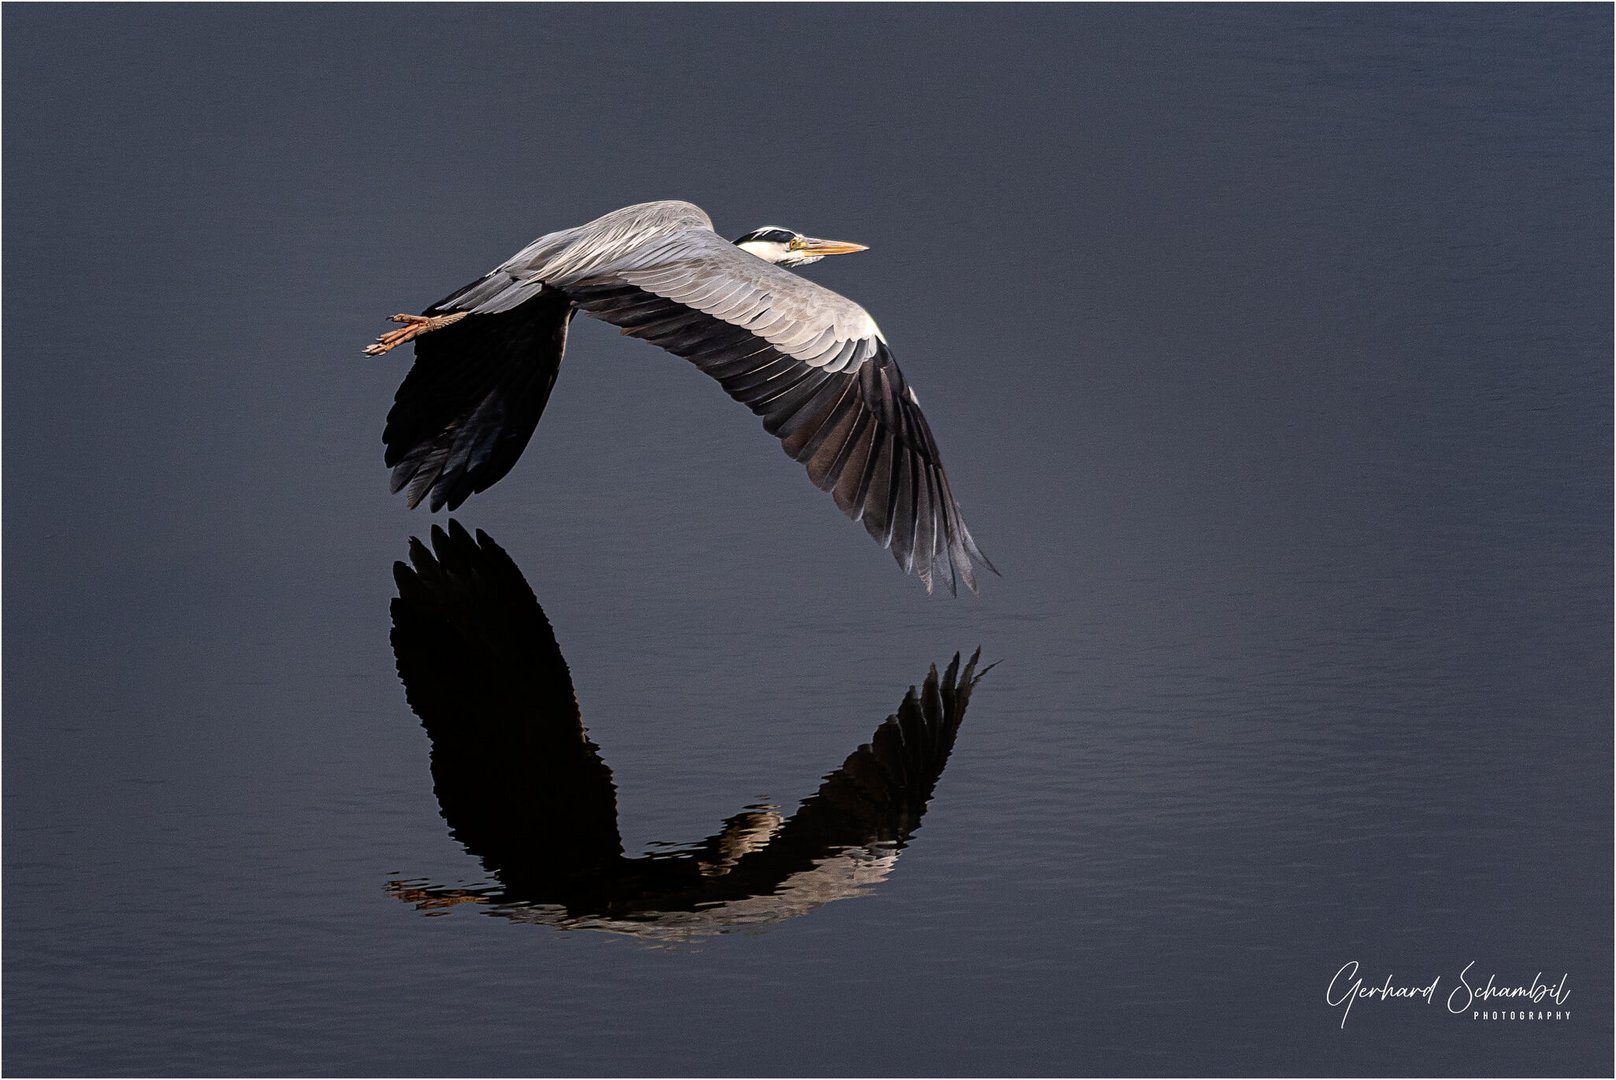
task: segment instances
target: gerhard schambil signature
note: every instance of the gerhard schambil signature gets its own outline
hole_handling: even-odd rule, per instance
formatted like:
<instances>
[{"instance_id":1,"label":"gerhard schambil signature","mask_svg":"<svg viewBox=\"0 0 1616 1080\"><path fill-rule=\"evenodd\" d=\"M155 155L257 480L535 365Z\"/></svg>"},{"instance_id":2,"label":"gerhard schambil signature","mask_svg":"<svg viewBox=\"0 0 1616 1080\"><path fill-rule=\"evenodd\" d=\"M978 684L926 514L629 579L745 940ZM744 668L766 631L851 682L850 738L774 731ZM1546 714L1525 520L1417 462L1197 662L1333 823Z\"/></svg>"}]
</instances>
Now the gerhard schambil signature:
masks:
<instances>
[{"instance_id":1,"label":"gerhard schambil signature","mask_svg":"<svg viewBox=\"0 0 1616 1080\"><path fill-rule=\"evenodd\" d=\"M1499 985L1496 973L1489 973L1484 983L1473 972L1477 962L1471 960L1459 973L1456 984L1445 998L1447 1012L1457 1015L1472 1010L1474 1019L1483 1017L1475 1008L1494 999L1504 999L1540 1005L1547 1001L1562 1006L1569 999L1568 974L1562 974L1557 982L1544 982L1541 970L1527 984ZM1420 999L1428 1006L1436 1000L1443 978L1439 975L1426 982L1399 983L1390 972L1379 983L1367 984L1360 972L1360 962L1353 960L1341 966L1332 977L1325 996L1328 1005L1341 1009L1341 1026L1343 1030L1354 1003L1363 999L1384 1001ZM1558 1011L1553 1018L1564 1018Z\"/></svg>"}]
</instances>

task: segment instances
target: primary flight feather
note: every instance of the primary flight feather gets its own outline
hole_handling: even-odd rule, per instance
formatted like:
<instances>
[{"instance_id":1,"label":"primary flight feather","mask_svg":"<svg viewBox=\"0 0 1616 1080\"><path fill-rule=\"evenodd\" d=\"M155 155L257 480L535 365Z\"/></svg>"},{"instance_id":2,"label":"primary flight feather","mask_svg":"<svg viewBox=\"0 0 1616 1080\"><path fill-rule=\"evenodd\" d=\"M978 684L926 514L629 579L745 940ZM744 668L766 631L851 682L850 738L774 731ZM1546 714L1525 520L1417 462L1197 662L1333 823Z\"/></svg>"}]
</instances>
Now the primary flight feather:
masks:
<instances>
[{"instance_id":1,"label":"primary flight feather","mask_svg":"<svg viewBox=\"0 0 1616 1080\"><path fill-rule=\"evenodd\" d=\"M962 520L929 426L874 320L857 304L786 269L865 248L856 244L815 239L776 226L755 230L730 243L717 236L706 213L688 202L661 201L625 207L589 223L543 236L482 277L428 308L422 315L393 315L404 327L381 336L365 351L376 356L414 340L416 360L395 398L383 437L394 492L404 490L411 507L425 500L432 510L452 509L505 476L528 443L556 381L571 319L579 309L693 362L754 412L815 483L926 585L977 587L972 562L993 569Z\"/></svg>"}]
</instances>

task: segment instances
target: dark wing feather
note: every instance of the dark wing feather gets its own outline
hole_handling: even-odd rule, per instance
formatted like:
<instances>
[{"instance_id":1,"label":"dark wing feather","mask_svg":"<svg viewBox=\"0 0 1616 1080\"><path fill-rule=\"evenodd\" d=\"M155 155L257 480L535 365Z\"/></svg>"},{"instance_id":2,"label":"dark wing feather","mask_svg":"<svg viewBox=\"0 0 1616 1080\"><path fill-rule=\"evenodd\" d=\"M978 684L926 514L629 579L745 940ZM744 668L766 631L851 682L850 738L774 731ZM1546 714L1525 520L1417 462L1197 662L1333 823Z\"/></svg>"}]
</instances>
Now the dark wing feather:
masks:
<instances>
[{"instance_id":1,"label":"dark wing feather","mask_svg":"<svg viewBox=\"0 0 1616 1080\"><path fill-rule=\"evenodd\" d=\"M510 471L531 438L558 376L573 308L563 293L544 289L514 308L493 313L473 314L415 340L415 363L398 391L383 435L393 491L406 490L410 507L428 498L431 510L456 509L469 495L486 489ZM427 315L450 309L452 298L428 309Z\"/></svg>"},{"instance_id":2,"label":"dark wing feather","mask_svg":"<svg viewBox=\"0 0 1616 1080\"><path fill-rule=\"evenodd\" d=\"M552 884L594 872L621 856L613 778L583 728L569 672L541 606L513 561L480 530L474 538L452 519L447 532L434 525L431 549L412 539L409 564L394 565L398 594L392 602L392 644L408 701L432 741L432 772L441 812L456 838L516 895L550 895Z\"/></svg>"},{"instance_id":3,"label":"dark wing feather","mask_svg":"<svg viewBox=\"0 0 1616 1080\"><path fill-rule=\"evenodd\" d=\"M958 579L975 591L973 560L993 570L963 522L929 426L885 342L874 336L819 346L818 363L800 359L751 330L634 285L615 280L566 286L567 295L588 313L689 360L720 382L724 390L763 419L765 430L781 439L786 453L805 465L813 483L832 494L841 511L864 524L870 535L892 551L899 565L918 574L929 591L938 580L955 592Z\"/></svg>"}]
</instances>

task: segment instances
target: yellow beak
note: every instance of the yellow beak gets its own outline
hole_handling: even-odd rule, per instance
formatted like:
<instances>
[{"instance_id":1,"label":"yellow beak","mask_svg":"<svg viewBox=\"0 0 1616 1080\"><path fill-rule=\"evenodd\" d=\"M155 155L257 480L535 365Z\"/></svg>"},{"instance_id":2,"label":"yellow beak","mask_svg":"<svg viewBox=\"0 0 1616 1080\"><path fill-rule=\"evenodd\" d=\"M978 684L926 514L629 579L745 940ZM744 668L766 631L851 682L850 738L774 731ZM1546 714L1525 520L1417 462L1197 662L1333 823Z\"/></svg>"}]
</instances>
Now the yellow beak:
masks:
<instances>
[{"instance_id":1,"label":"yellow beak","mask_svg":"<svg viewBox=\"0 0 1616 1080\"><path fill-rule=\"evenodd\" d=\"M800 242L790 245L795 249L816 256L823 256L858 252L868 250L867 246L855 243L804 237Z\"/></svg>"}]
</instances>

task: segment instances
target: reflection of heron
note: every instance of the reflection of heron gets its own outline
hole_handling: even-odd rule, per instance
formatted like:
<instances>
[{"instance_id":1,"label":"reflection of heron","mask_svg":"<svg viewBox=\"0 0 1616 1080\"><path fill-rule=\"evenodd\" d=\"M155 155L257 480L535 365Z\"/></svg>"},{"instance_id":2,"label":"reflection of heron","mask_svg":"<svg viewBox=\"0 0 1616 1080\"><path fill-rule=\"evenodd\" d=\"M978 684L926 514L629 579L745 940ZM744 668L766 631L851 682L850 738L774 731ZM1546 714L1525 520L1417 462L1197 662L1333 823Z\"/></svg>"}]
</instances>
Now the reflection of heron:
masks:
<instances>
[{"instance_id":1,"label":"reflection of heron","mask_svg":"<svg viewBox=\"0 0 1616 1080\"><path fill-rule=\"evenodd\" d=\"M778 921L850 895L884 878L921 817L948 758L975 683L976 655L962 669L957 655L942 676L933 668L920 692L910 689L899 708L787 820L769 808L754 808L727 820L718 833L688 848L636 858L625 857L617 829L615 790L610 772L585 732L566 665L542 609L513 561L480 530L475 539L453 520L447 532L434 526L431 551L412 539L409 565L397 563L392 640L406 695L432 741L432 774L441 811L453 834L500 883L485 889L449 889L394 881L394 894L428 909L466 902L491 904L509 917L677 938Z\"/></svg>"},{"instance_id":2,"label":"reflection of heron","mask_svg":"<svg viewBox=\"0 0 1616 1080\"><path fill-rule=\"evenodd\" d=\"M758 229L730 243L715 235L709 216L689 202L665 201L628 206L584 225L542 236L483 277L429 307L424 315L394 315L405 327L380 336L366 351L375 355L416 340L416 363L398 391L383 437L394 491L406 489L409 503L453 510L471 494L485 490L508 472L530 440L557 377L571 318L579 308L693 362L757 415L821 489L932 590L934 577L955 591L957 577L974 590L973 559L992 569L962 520L930 430L876 323L860 306L783 268L811 263L827 255L864 250L861 245L810 238L781 228Z\"/></svg>"}]
</instances>

